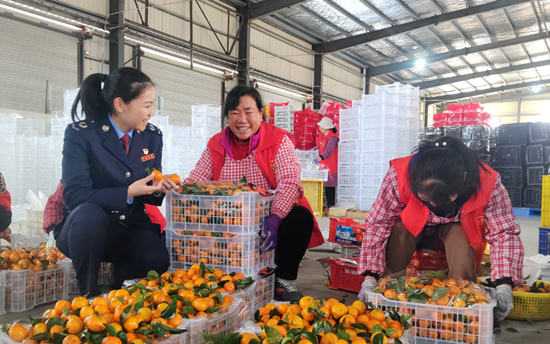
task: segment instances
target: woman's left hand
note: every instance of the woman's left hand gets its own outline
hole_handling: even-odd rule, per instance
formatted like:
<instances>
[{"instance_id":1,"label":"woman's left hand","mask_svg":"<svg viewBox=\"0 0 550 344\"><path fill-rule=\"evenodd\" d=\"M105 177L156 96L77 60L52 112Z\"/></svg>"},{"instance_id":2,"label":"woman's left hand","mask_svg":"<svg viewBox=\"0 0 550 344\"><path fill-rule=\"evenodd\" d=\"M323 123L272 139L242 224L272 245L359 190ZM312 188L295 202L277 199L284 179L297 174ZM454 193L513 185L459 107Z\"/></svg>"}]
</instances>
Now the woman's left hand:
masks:
<instances>
[{"instance_id":1,"label":"woman's left hand","mask_svg":"<svg viewBox=\"0 0 550 344\"><path fill-rule=\"evenodd\" d=\"M160 181L153 181L153 185L158 186L156 185L160 186L160 188L159 192L166 193L173 189L177 188L179 186L175 183L169 178L165 178L167 179L163 179Z\"/></svg>"}]
</instances>

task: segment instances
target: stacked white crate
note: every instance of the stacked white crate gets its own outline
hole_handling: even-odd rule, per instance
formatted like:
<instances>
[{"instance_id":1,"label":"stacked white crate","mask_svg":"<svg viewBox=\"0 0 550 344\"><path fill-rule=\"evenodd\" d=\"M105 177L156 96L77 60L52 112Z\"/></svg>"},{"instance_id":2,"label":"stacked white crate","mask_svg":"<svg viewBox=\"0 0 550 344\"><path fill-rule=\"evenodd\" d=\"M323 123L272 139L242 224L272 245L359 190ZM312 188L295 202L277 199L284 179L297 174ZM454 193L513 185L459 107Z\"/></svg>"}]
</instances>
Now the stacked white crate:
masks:
<instances>
[{"instance_id":1,"label":"stacked white crate","mask_svg":"<svg viewBox=\"0 0 550 344\"><path fill-rule=\"evenodd\" d=\"M376 86L376 94L364 95L361 101L352 101L352 107L348 110L340 110L340 120L339 173L338 193L340 202L355 203L358 208L366 210L370 209L377 196L384 176L389 167L389 160L409 155L417 143L417 139L419 123L419 88L396 83L388 86Z\"/></svg>"},{"instance_id":2,"label":"stacked white crate","mask_svg":"<svg viewBox=\"0 0 550 344\"><path fill-rule=\"evenodd\" d=\"M284 106L274 106L274 124L278 127L286 130L292 133L294 132L294 111L292 106L288 105Z\"/></svg>"}]
</instances>

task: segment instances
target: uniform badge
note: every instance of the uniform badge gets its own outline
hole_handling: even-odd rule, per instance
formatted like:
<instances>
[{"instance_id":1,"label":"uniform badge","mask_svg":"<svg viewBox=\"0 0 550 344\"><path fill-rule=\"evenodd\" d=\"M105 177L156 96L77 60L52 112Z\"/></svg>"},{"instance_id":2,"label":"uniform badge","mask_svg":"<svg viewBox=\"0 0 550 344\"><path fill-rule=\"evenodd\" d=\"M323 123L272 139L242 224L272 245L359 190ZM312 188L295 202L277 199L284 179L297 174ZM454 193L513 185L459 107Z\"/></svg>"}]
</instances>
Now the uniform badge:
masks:
<instances>
[{"instance_id":1,"label":"uniform badge","mask_svg":"<svg viewBox=\"0 0 550 344\"><path fill-rule=\"evenodd\" d=\"M143 150L144 155L147 155L149 152L147 148L143 148L142 150Z\"/></svg>"},{"instance_id":2,"label":"uniform badge","mask_svg":"<svg viewBox=\"0 0 550 344\"><path fill-rule=\"evenodd\" d=\"M109 126L105 125L102 127L103 132L104 130L106 133L109 129Z\"/></svg>"},{"instance_id":3,"label":"uniform badge","mask_svg":"<svg viewBox=\"0 0 550 344\"><path fill-rule=\"evenodd\" d=\"M154 131L155 127L153 125L149 125L151 126L149 127L151 131Z\"/></svg>"},{"instance_id":4,"label":"uniform badge","mask_svg":"<svg viewBox=\"0 0 550 344\"><path fill-rule=\"evenodd\" d=\"M82 128L87 128L87 124L84 122L82 122L78 125Z\"/></svg>"},{"instance_id":5,"label":"uniform badge","mask_svg":"<svg viewBox=\"0 0 550 344\"><path fill-rule=\"evenodd\" d=\"M154 159L155 158L154 154L149 154L147 155L146 155L142 157L141 158L142 162L143 162Z\"/></svg>"}]
</instances>

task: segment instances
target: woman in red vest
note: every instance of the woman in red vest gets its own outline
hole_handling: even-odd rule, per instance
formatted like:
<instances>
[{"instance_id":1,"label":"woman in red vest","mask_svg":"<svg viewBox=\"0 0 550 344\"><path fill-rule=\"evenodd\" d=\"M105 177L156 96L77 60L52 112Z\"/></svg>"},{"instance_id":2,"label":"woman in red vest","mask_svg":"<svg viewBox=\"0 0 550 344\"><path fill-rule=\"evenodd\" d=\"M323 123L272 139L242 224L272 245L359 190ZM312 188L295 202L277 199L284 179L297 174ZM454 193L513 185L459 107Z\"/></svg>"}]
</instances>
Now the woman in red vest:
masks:
<instances>
[{"instance_id":1,"label":"woman in red vest","mask_svg":"<svg viewBox=\"0 0 550 344\"><path fill-rule=\"evenodd\" d=\"M392 160L388 171L382 183L381 190L366 219L368 227L362 246L359 270L365 277L359 297L365 298L368 291L372 291L377 284L377 279L382 275L396 277L403 275L417 248L445 249L450 278L461 278L474 281L487 242L491 244L491 279L497 287L497 304L494 317L502 320L512 308L512 286L523 282L522 272L524 252L519 235L520 231L519 224L513 213L510 199L498 173L482 162L476 154L459 140L451 137L444 137L437 140L423 142L413 156Z\"/></svg>"},{"instance_id":2,"label":"woman in red vest","mask_svg":"<svg viewBox=\"0 0 550 344\"><path fill-rule=\"evenodd\" d=\"M322 169L328 169L328 180L324 183L324 187L327 200L327 205L329 208L335 205L335 189L337 185L338 177L338 145L339 139L337 133L337 129L335 128L331 119L327 117L323 117L317 124L320 128L321 133L320 134L317 141L319 142L317 148L319 152L319 161L320 159L319 168Z\"/></svg>"},{"instance_id":3,"label":"woman in red vest","mask_svg":"<svg viewBox=\"0 0 550 344\"><path fill-rule=\"evenodd\" d=\"M291 134L265 122L261 96L255 88L246 86L237 86L228 93L223 110L223 116L227 117L228 125L225 129L211 138L195 168L185 182L218 180L237 181L246 176L248 182L267 189L277 190L271 208L271 213L264 223L260 233L262 239L261 250L276 250L276 277L275 299L283 301L293 301L299 299L302 295L295 286L299 264L308 247L320 246L324 241L310 207L303 194L300 176L301 170L298 164Z\"/></svg>"},{"instance_id":4,"label":"woman in red vest","mask_svg":"<svg viewBox=\"0 0 550 344\"><path fill-rule=\"evenodd\" d=\"M7 189L5 181L3 176L0 172L0 239L4 239L10 242L12 237L10 237L11 231L9 227L11 223L12 218L11 205L11 199L10 194Z\"/></svg>"}]
</instances>

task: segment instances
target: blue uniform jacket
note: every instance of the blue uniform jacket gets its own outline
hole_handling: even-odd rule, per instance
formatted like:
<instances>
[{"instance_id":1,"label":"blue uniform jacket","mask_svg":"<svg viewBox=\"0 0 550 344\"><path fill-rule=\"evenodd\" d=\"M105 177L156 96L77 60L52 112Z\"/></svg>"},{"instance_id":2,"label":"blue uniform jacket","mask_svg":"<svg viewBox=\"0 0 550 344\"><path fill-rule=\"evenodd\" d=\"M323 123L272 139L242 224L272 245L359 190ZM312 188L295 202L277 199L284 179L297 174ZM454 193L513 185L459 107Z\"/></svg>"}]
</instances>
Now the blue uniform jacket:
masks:
<instances>
[{"instance_id":1,"label":"blue uniform jacket","mask_svg":"<svg viewBox=\"0 0 550 344\"><path fill-rule=\"evenodd\" d=\"M150 173L146 170L151 168L161 169L162 153L162 132L152 124L147 124L146 130L142 132L135 130L133 134L128 155L118 137L107 116L100 123L87 120L69 124L65 131L62 166L62 175L64 190L63 195L69 213L78 206L85 203L93 203L102 207L111 220L121 221L125 223L158 230L159 226L152 223L145 212L144 203L161 206L164 196L147 195L135 197L132 204L127 204L127 193L129 185L136 181L145 177Z\"/></svg>"}]
</instances>

